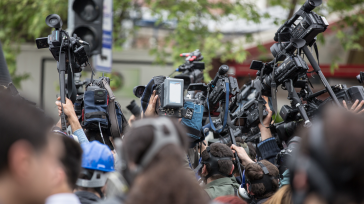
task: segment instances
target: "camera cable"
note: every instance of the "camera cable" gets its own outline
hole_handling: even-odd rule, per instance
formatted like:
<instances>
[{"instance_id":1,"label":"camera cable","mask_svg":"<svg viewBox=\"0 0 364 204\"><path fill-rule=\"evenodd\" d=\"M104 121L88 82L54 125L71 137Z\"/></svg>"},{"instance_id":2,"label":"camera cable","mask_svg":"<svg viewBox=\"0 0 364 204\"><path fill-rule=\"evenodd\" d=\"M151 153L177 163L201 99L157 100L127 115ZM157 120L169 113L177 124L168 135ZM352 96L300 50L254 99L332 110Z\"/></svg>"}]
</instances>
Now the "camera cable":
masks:
<instances>
[{"instance_id":1,"label":"camera cable","mask_svg":"<svg viewBox=\"0 0 364 204\"><path fill-rule=\"evenodd\" d=\"M100 122L98 122L100 133L100 135L102 139L104 144L105 144L105 142L102 132L100 124Z\"/></svg>"}]
</instances>

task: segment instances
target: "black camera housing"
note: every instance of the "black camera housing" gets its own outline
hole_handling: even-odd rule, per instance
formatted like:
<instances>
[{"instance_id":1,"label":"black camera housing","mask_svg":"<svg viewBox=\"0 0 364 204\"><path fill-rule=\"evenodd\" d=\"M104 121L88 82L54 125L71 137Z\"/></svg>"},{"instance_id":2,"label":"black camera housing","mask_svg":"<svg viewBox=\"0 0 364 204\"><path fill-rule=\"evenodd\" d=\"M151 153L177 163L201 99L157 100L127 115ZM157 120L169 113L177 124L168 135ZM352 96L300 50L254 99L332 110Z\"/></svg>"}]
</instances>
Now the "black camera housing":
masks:
<instances>
[{"instance_id":1,"label":"black camera housing","mask_svg":"<svg viewBox=\"0 0 364 204\"><path fill-rule=\"evenodd\" d=\"M233 124L238 125L242 128L242 132L245 133L249 132L251 128L256 126L260 123L259 114L259 107L258 102L255 98L245 104L240 110L239 108L232 114L231 115L231 119ZM267 110L263 108L263 118L265 118L268 114ZM239 120L239 119L243 119L244 120Z\"/></svg>"},{"instance_id":2,"label":"black camera housing","mask_svg":"<svg viewBox=\"0 0 364 204\"><path fill-rule=\"evenodd\" d=\"M136 104L135 100L132 100L130 104L127 106L126 107L134 116L139 117L141 116L141 108Z\"/></svg>"},{"instance_id":3,"label":"black camera housing","mask_svg":"<svg viewBox=\"0 0 364 204\"><path fill-rule=\"evenodd\" d=\"M69 36L67 32L61 29L63 23L60 17L56 14L52 14L46 17L46 21L47 25L56 29L52 31L52 33L48 37L36 38L36 44L38 49L49 48L49 49L53 56L56 61L59 61L60 57L60 52L65 52L67 67L71 64L73 74L74 73L78 73L82 71L82 65L88 61L88 55L86 51L85 46L89 46L88 42L83 41L75 35L72 37Z\"/></svg>"},{"instance_id":4,"label":"black camera housing","mask_svg":"<svg viewBox=\"0 0 364 204\"><path fill-rule=\"evenodd\" d=\"M180 118L184 116L185 112L183 106L184 103L183 98L183 84L184 84L183 80L179 79L167 78L163 76L157 76L153 78L155 83L155 87L152 89L156 91L156 95L158 95L158 99L156 105L156 111L158 115L164 116L175 117ZM182 86L182 90L177 90L181 92L181 94L179 97L180 101L176 102L171 102L171 95L169 95L171 92L172 87L169 85L172 83L180 83L180 89Z\"/></svg>"},{"instance_id":5,"label":"black camera housing","mask_svg":"<svg viewBox=\"0 0 364 204\"><path fill-rule=\"evenodd\" d=\"M292 38L298 39L302 39L306 41L307 45L312 46L316 39L315 39L318 34L324 32L327 28L329 24L326 19L326 18L318 15L314 12L312 10L318 6L323 2L320 0L307 0L303 6L288 20L281 26L275 34L274 40L277 42L281 42L288 41ZM302 19L300 22L296 23L296 21L300 16Z\"/></svg>"}]
</instances>

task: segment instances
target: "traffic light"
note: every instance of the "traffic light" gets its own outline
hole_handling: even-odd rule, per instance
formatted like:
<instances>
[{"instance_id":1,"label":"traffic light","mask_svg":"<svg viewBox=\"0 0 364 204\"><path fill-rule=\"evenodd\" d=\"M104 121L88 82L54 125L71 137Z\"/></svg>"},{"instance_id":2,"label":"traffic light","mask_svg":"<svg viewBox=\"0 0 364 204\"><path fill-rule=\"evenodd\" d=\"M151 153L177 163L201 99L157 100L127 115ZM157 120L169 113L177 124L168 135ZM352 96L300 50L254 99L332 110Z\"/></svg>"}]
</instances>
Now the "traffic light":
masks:
<instances>
[{"instance_id":1,"label":"traffic light","mask_svg":"<svg viewBox=\"0 0 364 204\"><path fill-rule=\"evenodd\" d=\"M75 34L83 40L89 43L90 49L90 54L93 55L101 54L102 42L102 36L103 32L102 28L103 8L103 0L74 0L72 4L72 12L74 12L74 19L73 30L72 35Z\"/></svg>"}]
</instances>

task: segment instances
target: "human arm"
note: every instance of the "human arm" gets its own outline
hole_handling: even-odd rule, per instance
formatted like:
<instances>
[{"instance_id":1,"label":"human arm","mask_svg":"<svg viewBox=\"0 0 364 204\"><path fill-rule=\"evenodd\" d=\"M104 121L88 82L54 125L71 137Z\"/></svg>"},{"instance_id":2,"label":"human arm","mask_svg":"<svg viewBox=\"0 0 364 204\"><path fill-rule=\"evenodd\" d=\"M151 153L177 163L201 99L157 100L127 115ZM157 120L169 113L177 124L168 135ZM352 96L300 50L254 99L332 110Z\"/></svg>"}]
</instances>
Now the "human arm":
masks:
<instances>
[{"instance_id":1,"label":"human arm","mask_svg":"<svg viewBox=\"0 0 364 204\"><path fill-rule=\"evenodd\" d=\"M89 142L78 120L76 113L75 113L72 101L67 98L66 97L66 102L67 103L63 104L63 110L66 116L67 116L67 120L71 126L72 131L74 135L76 135L78 139L80 144ZM57 101L55 102L58 107L58 110L60 116L62 111L62 106L60 101ZM61 125L59 121L56 126ZM56 100L60 100L60 96L59 98Z\"/></svg>"},{"instance_id":2,"label":"human arm","mask_svg":"<svg viewBox=\"0 0 364 204\"><path fill-rule=\"evenodd\" d=\"M263 125L259 123L259 127L261 134L261 140L262 140L257 146L258 149L261 155L262 159L268 160L269 162L274 163L275 156L280 152L280 148L279 148L275 138L274 137L273 138L270 129L265 127L269 127L271 123L272 113L268 104L267 102L266 107L268 113L267 117L263 119ZM268 101L268 100L265 96L265 100Z\"/></svg>"},{"instance_id":3,"label":"human arm","mask_svg":"<svg viewBox=\"0 0 364 204\"><path fill-rule=\"evenodd\" d=\"M248 155L244 149L244 148L236 146L237 145L232 144L231 147L231 148L234 154L236 152L238 156L241 161L242 165L245 166L250 163L254 163L254 162Z\"/></svg>"},{"instance_id":4,"label":"human arm","mask_svg":"<svg viewBox=\"0 0 364 204\"><path fill-rule=\"evenodd\" d=\"M268 114L263 120L263 126L260 122L258 126L260 130L261 134L261 140L263 141L267 139L272 137L272 135L269 127L270 127L271 122L272 118L272 112L268 104L268 98L264 96L263 98L267 101L266 105L266 109L268 113Z\"/></svg>"}]
</instances>

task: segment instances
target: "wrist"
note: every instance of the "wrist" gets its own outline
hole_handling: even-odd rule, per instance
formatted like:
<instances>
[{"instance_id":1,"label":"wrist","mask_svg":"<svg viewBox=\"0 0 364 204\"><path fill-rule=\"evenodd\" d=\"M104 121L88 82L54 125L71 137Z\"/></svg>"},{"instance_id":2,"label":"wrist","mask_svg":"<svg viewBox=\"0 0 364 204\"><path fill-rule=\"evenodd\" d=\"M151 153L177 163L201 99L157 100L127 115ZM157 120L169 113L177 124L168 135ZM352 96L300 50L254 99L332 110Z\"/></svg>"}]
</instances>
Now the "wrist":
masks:
<instances>
[{"instance_id":1,"label":"wrist","mask_svg":"<svg viewBox=\"0 0 364 204\"><path fill-rule=\"evenodd\" d=\"M261 128L260 129L261 133L261 137L262 141L266 140L267 139L272 137L272 136L271 132L269 128L263 128L265 127Z\"/></svg>"}]
</instances>

